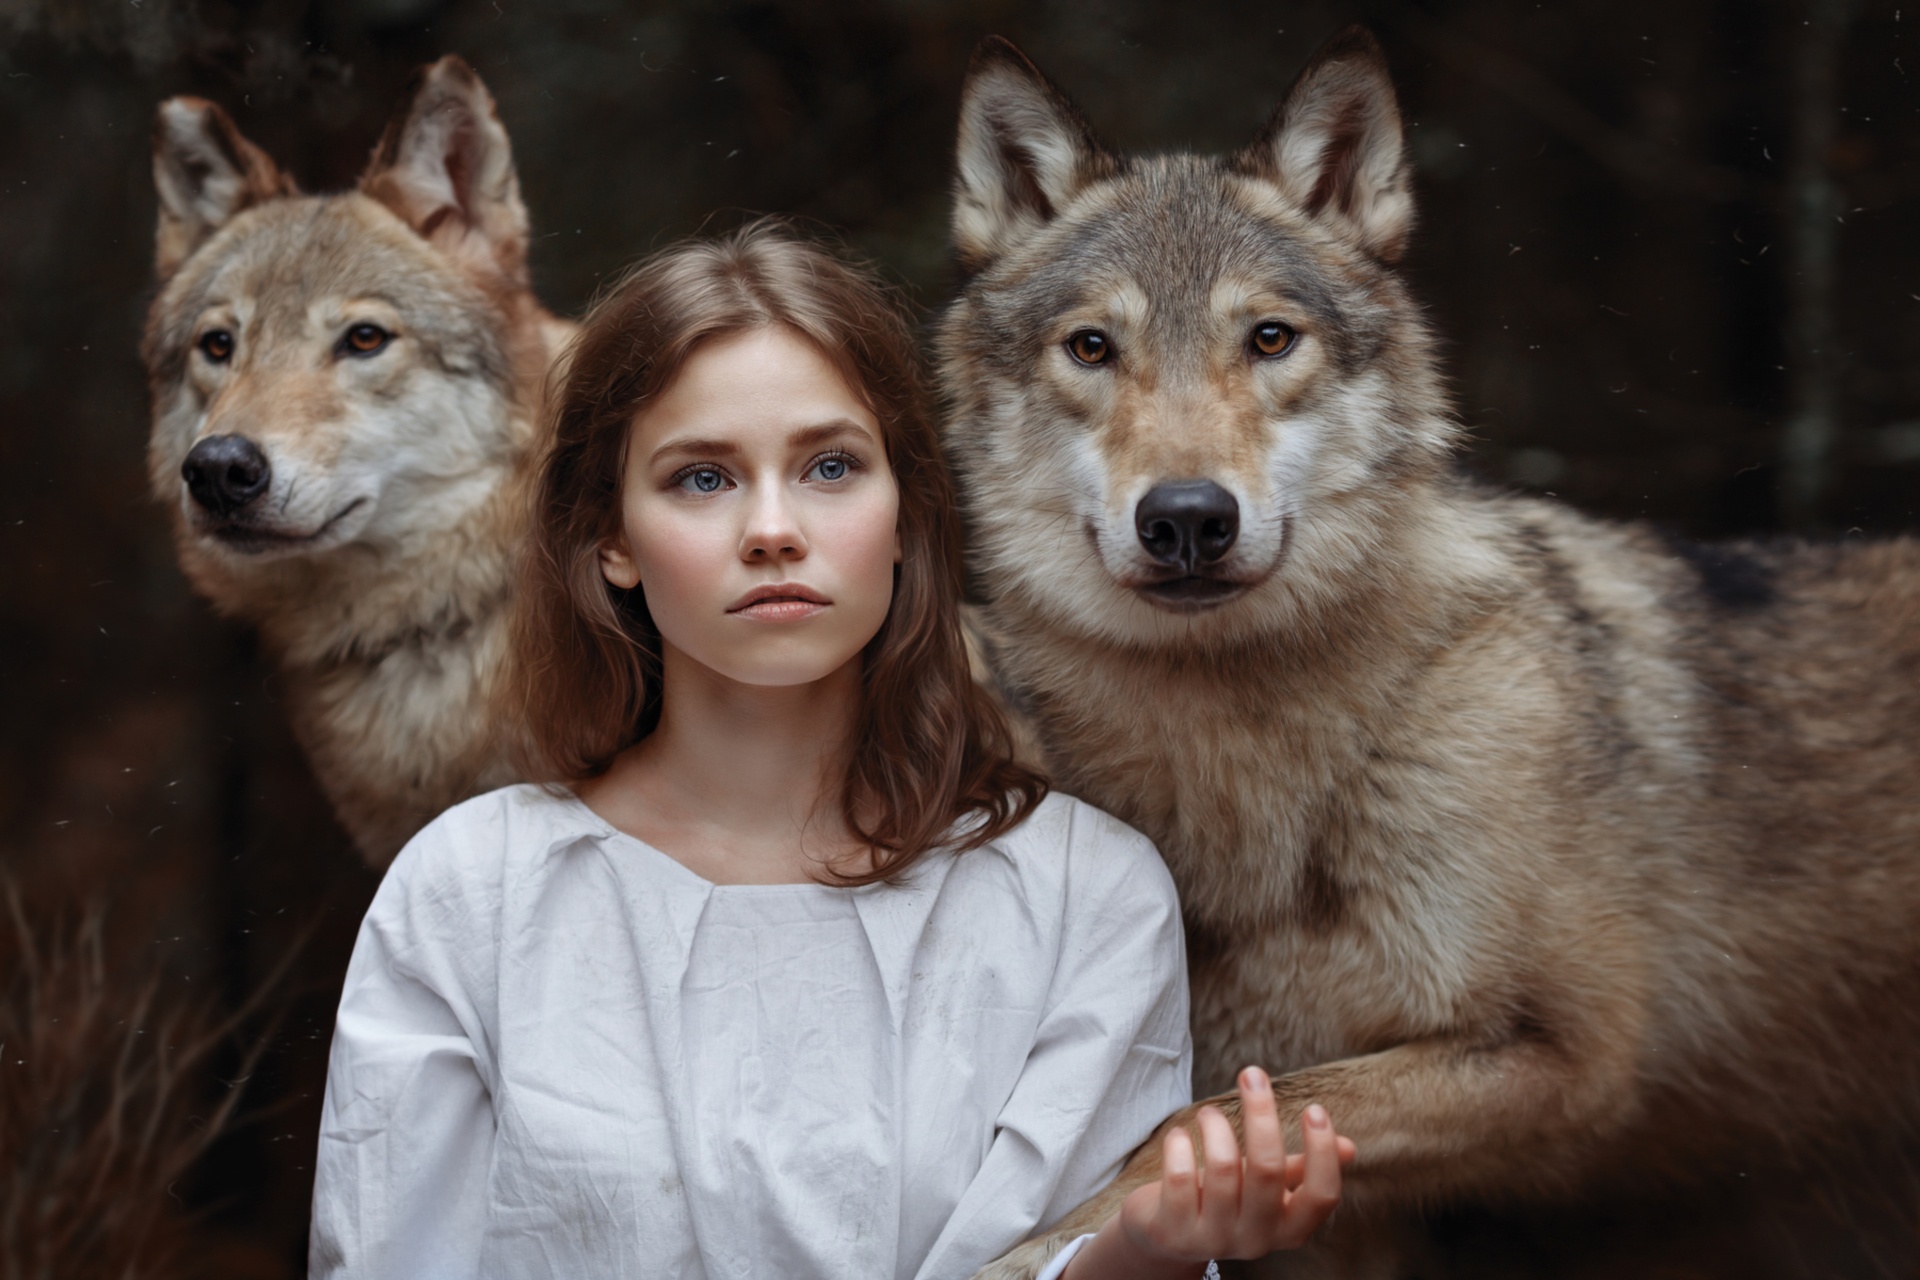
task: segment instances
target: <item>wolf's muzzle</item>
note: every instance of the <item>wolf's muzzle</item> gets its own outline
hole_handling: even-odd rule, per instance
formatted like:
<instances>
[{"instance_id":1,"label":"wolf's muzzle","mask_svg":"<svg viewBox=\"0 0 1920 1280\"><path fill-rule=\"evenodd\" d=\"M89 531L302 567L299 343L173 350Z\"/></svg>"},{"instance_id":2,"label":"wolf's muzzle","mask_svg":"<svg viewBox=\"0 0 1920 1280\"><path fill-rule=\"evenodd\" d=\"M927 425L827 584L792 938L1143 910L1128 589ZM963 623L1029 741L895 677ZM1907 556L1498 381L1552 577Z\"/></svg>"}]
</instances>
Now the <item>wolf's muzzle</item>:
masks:
<instances>
[{"instance_id":1,"label":"wolf's muzzle","mask_svg":"<svg viewBox=\"0 0 1920 1280\"><path fill-rule=\"evenodd\" d=\"M1236 497L1210 480L1185 480L1156 484L1136 506L1136 530L1141 545L1155 563L1190 576L1199 568L1217 563L1229 553L1237 539L1240 524Z\"/></svg>"},{"instance_id":2,"label":"wolf's muzzle","mask_svg":"<svg viewBox=\"0 0 1920 1280\"><path fill-rule=\"evenodd\" d=\"M267 458L253 442L242 436L228 434L205 437L193 446L182 465L181 473L191 495L198 504L216 516L225 517L245 506L267 490L271 481L271 467Z\"/></svg>"}]
</instances>

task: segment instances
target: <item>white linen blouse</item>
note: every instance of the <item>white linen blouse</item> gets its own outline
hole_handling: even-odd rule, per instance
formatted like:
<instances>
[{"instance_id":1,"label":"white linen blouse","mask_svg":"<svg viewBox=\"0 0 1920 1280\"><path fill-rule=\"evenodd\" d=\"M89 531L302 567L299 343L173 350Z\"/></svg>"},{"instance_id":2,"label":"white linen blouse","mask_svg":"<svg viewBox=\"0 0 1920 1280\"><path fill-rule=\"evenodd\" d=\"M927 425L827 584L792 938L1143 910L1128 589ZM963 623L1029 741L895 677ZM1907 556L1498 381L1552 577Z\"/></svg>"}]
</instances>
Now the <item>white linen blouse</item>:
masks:
<instances>
[{"instance_id":1,"label":"white linen blouse","mask_svg":"<svg viewBox=\"0 0 1920 1280\"><path fill-rule=\"evenodd\" d=\"M419 833L388 870L358 936L339 1008L320 1133L310 1253L313 1277L617 1277L960 1280L1100 1189L1161 1119L1190 1100L1191 1053L1183 940L1173 884L1149 841L1097 808L1054 794L1017 828L969 853L930 853L891 886L716 885L601 819L576 798L516 785L455 806Z\"/></svg>"}]
</instances>

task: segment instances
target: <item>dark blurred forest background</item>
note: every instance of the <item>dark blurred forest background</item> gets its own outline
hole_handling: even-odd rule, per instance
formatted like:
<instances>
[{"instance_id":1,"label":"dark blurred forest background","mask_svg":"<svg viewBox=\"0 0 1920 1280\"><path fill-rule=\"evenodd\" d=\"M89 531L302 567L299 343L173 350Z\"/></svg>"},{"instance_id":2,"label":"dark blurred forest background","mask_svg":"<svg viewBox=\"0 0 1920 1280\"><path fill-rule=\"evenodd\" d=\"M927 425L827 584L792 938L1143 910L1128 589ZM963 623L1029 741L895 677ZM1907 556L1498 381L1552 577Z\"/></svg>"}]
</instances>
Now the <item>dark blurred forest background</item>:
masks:
<instances>
[{"instance_id":1,"label":"dark blurred forest background","mask_svg":"<svg viewBox=\"0 0 1920 1280\"><path fill-rule=\"evenodd\" d=\"M746 0L667 4L555 0L0 0L0 922L0 1275L301 1275L316 1116L338 979L374 881L331 818L286 730L273 677L249 635L189 594L145 479L146 389L135 349L153 282L149 126L159 99L182 92L212 97L310 191L349 185L416 66L449 51L466 56L496 95L534 221L534 280L552 308L577 315L601 280L647 249L743 211L792 211L841 230L933 309L947 289L947 194L958 89L971 46L988 32L1010 36L1077 98L1108 142L1130 149L1234 147L1252 134L1317 45L1349 21L1369 22L1390 51L1409 127L1423 219L1407 266L1447 343L1474 473L1615 517L1652 520L1689 536L1882 536L1913 529L1920 502L1920 114L1919 0L1459 0L1455 3L963 3L958 0ZM1867 1244L1863 1220L1920 1222L1920 1174L1884 1183L1880 1204L1801 1195L1835 1224L1830 1245L1808 1258L1778 1245L1774 1210L1724 1201L1726 1228L1667 1231L1664 1256L1614 1273L1644 1275L1912 1275ZM1516 1245L1501 1264L1518 1274L1549 1272Z\"/></svg>"}]
</instances>

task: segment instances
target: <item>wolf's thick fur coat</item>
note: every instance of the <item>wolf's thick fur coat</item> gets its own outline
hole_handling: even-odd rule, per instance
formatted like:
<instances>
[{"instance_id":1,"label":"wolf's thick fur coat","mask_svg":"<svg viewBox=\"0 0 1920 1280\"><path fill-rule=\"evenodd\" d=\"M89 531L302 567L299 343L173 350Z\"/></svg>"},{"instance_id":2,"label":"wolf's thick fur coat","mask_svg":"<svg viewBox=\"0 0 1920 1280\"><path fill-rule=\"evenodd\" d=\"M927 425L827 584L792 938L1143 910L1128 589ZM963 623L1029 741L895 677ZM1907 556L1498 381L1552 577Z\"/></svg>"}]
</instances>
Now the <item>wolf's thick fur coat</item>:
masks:
<instances>
[{"instance_id":1,"label":"wolf's thick fur coat","mask_svg":"<svg viewBox=\"0 0 1920 1280\"><path fill-rule=\"evenodd\" d=\"M966 280L940 328L939 359L987 649L999 683L1028 715L1059 785L1136 825L1156 840L1180 887L1189 931L1198 1092L1224 1091L1244 1063L1272 1069L1285 1115L1318 1101L1359 1145L1341 1218L1360 1237L1426 1205L1506 1203L1802 1147L1828 1124L1910 1125L1920 1089L1920 546L1913 541L1701 548L1460 480L1451 463L1460 438L1427 324L1396 270L1413 210L1398 109L1378 46L1355 30L1313 59L1262 136L1232 157L1124 157L1104 148L1072 106L1011 46L989 41L975 58L962 102L954 238ZM1233 495L1239 530L1224 556L1171 567L1153 554L1139 502L1158 485L1203 480ZM982 1276L1022 1277L1158 1170L1153 1141L1109 1193ZM1293 335L1279 356L1255 344L1255 328L1277 320Z\"/></svg>"},{"instance_id":2,"label":"wolf's thick fur coat","mask_svg":"<svg viewBox=\"0 0 1920 1280\"><path fill-rule=\"evenodd\" d=\"M193 586L222 612L258 627L282 675L294 729L337 813L369 862L383 866L421 824L475 790L510 781L487 692L503 653L512 564L526 524L520 477L550 365L572 330L541 307L527 281L528 226L508 142L485 87L464 62L448 56L422 71L409 104L391 121L355 191L305 197L214 103L178 97L160 105L154 136L159 292L150 310L144 347L154 414L148 458L153 491L173 512L179 559ZM182 471L196 445L213 438L244 439L270 467L263 490L229 511L195 498ZM367 354L349 345L357 326L371 326L386 338Z\"/></svg>"}]
</instances>

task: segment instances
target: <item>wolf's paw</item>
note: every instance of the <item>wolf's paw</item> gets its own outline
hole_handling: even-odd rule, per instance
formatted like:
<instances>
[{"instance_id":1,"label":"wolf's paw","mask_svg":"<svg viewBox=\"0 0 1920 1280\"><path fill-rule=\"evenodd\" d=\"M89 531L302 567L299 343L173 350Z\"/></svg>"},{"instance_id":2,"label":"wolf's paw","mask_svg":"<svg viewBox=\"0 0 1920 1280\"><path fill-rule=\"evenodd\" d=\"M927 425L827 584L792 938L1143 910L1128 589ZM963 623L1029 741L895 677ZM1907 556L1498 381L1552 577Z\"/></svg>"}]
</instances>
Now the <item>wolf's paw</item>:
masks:
<instances>
[{"instance_id":1,"label":"wolf's paw","mask_svg":"<svg viewBox=\"0 0 1920 1280\"><path fill-rule=\"evenodd\" d=\"M974 1275L973 1280L1034 1280L1061 1250L1081 1233L1074 1231L1061 1231L1038 1237L1020 1244L999 1259L983 1268Z\"/></svg>"}]
</instances>

